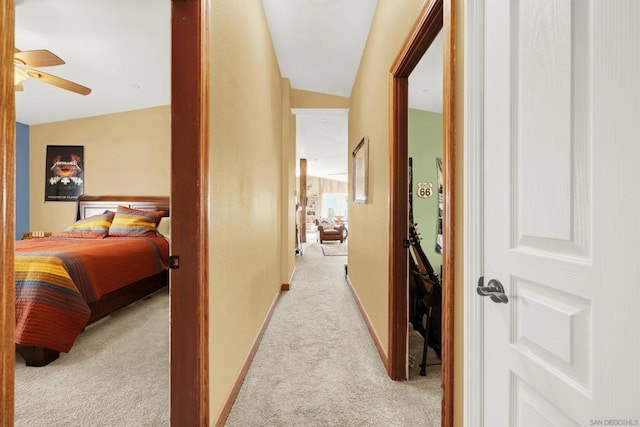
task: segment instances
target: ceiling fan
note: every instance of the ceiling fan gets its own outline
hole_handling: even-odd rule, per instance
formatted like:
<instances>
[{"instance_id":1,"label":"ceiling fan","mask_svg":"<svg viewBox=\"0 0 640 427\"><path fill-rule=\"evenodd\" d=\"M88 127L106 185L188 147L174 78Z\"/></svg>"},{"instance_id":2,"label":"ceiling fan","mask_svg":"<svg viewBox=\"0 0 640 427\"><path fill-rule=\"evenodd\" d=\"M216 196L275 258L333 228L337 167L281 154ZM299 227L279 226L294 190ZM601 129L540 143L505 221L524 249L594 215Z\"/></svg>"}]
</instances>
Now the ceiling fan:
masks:
<instances>
[{"instance_id":1,"label":"ceiling fan","mask_svg":"<svg viewBox=\"0 0 640 427\"><path fill-rule=\"evenodd\" d=\"M14 83L16 91L23 91L24 89L22 82L30 77L58 87L83 95L87 95L91 93L91 89L71 81L37 70L32 69L29 67L42 67L66 64L63 60L48 50L39 50L21 51L16 48L14 54Z\"/></svg>"}]
</instances>

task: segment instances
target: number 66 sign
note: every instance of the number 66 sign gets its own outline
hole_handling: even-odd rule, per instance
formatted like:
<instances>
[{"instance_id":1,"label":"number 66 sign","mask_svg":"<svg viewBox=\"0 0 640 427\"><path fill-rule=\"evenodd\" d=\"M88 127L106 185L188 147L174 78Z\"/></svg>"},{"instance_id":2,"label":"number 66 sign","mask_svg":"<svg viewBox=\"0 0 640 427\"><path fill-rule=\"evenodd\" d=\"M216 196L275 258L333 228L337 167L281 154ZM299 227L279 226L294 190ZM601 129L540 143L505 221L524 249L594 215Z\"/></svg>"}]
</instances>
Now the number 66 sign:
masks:
<instances>
[{"instance_id":1,"label":"number 66 sign","mask_svg":"<svg viewBox=\"0 0 640 427\"><path fill-rule=\"evenodd\" d=\"M433 192L433 184L430 182L426 183L417 183L417 196L421 198L428 198L432 196Z\"/></svg>"}]
</instances>

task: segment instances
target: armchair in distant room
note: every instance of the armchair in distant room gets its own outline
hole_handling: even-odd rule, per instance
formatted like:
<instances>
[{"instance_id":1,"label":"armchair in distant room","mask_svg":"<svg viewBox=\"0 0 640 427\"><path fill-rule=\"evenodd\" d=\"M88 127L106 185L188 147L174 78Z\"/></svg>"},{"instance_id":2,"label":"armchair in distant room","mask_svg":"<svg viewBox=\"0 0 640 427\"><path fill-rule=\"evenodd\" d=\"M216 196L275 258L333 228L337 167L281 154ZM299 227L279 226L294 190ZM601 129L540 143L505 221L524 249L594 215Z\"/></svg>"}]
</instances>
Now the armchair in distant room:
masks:
<instances>
[{"instance_id":1,"label":"armchair in distant room","mask_svg":"<svg viewBox=\"0 0 640 427\"><path fill-rule=\"evenodd\" d=\"M335 222L324 219L317 222L318 241L319 240L321 244L325 241L340 241L342 244L346 239L348 235L348 230L344 224L337 225Z\"/></svg>"}]
</instances>

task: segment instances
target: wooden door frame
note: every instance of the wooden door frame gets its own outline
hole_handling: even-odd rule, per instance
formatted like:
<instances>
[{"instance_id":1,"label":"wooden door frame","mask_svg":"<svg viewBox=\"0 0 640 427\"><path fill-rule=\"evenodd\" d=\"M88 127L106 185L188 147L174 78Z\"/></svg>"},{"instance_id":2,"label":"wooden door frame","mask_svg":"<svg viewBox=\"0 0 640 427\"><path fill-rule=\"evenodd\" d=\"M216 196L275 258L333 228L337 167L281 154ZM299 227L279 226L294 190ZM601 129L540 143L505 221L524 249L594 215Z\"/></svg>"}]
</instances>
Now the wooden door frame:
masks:
<instances>
[{"instance_id":1,"label":"wooden door frame","mask_svg":"<svg viewBox=\"0 0 640 427\"><path fill-rule=\"evenodd\" d=\"M0 427L10 427L14 426L14 407L15 345L14 332L15 324L14 243L15 235L14 212L15 189L14 184L15 146L15 92L13 78L13 59L15 31L15 0L0 0L3 4L0 8L0 41L0 97L2 101L0 108L0 249L0 328Z\"/></svg>"},{"instance_id":2,"label":"wooden door frame","mask_svg":"<svg viewBox=\"0 0 640 427\"><path fill-rule=\"evenodd\" d=\"M171 123L171 174L172 254L180 256L180 269L172 270L171 278L171 426L200 425L209 425L208 320L208 249L209 115L209 2L205 0L172 0Z\"/></svg>"},{"instance_id":3,"label":"wooden door frame","mask_svg":"<svg viewBox=\"0 0 640 427\"><path fill-rule=\"evenodd\" d=\"M443 255L442 374L443 397L442 402L442 426L453 426L454 372L454 248L455 128L455 11L454 0L430 0L422 10L391 68L390 125L390 187L389 191L390 211L389 270L389 358L388 373L392 379L406 380L408 311L407 302L407 273L408 259L407 249L403 246L408 237L408 79L411 73L440 31L444 31L443 80L443 173L444 195L443 242L445 250Z\"/></svg>"},{"instance_id":4,"label":"wooden door frame","mask_svg":"<svg viewBox=\"0 0 640 427\"><path fill-rule=\"evenodd\" d=\"M207 247L208 225L208 95L209 19L208 2L204 0L172 0L172 185L171 210L174 219L172 249L182 251L181 269L172 272L172 284L185 284L171 287L172 344L171 353L171 425L209 425L208 380L208 251ZM0 111L0 207L0 291L0 389L0 427L14 426L14 397L15 357L14 346L15 304L13 272L14 268L14 210L15 190L13 181L15 158L15 95L13 81L13 60L15 17L15 0L2 0L3 4L0 10L0 26L5 29L0 33L0 97L3 101Z\"/></svg>"}]
</instances>

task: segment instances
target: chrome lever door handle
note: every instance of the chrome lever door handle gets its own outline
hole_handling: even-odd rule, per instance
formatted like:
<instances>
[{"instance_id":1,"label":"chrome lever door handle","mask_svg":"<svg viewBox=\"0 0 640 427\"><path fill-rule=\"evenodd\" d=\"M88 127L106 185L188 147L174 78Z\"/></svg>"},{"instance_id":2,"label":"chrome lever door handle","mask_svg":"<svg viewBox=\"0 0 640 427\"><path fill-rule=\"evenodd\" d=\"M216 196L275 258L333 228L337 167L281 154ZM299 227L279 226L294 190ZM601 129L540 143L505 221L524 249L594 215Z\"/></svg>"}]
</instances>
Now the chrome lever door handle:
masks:
<instances>
[{"instance_id":1,"label":"chrome lever door handle","mask_svg":"<svg viewBox=\"0 0 640 427\"><path fill-rule=\"evenodd\" d=\"M478 285L476 289L478 294L482 296L489 296L492 301L498 303L508 303L508 298L504 292L504 289L502 285L499 281L495 279L491 279L485 287L484 284L484 276L481 276L478 281Z\"/></svg>"}]
</instances>

